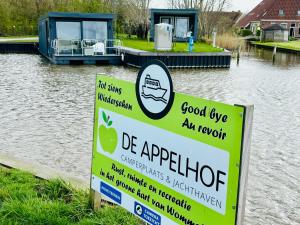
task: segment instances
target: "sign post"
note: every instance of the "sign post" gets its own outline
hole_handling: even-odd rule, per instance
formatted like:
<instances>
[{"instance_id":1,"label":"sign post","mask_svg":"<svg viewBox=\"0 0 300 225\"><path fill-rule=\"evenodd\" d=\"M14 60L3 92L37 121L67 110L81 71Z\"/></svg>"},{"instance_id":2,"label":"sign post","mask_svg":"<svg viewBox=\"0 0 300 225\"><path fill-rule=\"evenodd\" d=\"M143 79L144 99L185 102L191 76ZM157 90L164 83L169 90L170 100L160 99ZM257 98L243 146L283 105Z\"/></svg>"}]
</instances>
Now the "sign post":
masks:
<instances>
[{"instance_id":1,"label":"sign post","mask_svg":"<svg viewBox=\"0 0 300 225\"><path fill-rule=\"evenodd\" d=\"M96 81L96 95L93 152L91 184L92 193L100 193L102 197L111 202L120 205L146 222L155 225L189 224L202 225L214 225L218 224L233 225L242 223L241 213L243 209L244 190L247 178L247 165L249 152L253 107L234 106L198 98L180 93L174 93L172 80L168 70L164 64L158 61L153 61L142 68L139 73L136 84L99 74Z\"/></svg>"}]
</instances>

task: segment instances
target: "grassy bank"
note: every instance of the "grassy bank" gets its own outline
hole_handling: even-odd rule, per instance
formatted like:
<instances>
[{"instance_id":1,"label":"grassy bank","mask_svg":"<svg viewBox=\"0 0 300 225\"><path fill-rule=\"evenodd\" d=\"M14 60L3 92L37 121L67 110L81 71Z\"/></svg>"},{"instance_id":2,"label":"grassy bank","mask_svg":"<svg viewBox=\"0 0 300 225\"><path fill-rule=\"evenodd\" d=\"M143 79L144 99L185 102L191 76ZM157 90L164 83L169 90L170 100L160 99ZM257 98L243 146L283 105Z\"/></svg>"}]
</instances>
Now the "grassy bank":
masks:
<instances>
[{"instance_id":1,"label":"grassy bank","mask_svg":"<svg viewBox=\"0 0 300 225\"><path fill-rule=\"evenodd\" d=\"M257 42L251 42L254 44L260 46L274 47L277 46L279 48L290 50L296 51L300 51L300 41L296 41L282 42L268 42L262 43L264 42L255 41Z\"/></svg>"},{"instance_id":2,"label":"grassy bank","mask_svg":"<svg viewBox=\"0 0 300 225\"><path fill-rule=\"evenodd\" d=\"M0 37L0 42L11 42L9 43L14 42L38 42L38 37L36 36L9 36L7 37Z\"/></svg>"},{"instance_id":3,"label":"grassy bank","mask_svg":"<svg viewBox=\"0 0 300 225\"><path fill-rule=\"evenodd\" d=\"M154 48L154 42L148 42L147 40L143 40L135 38L123 38L125 37L121 38L121 39L123 43L123 46L133 48L151 52L157 52ZM223 52L223 49L211 47L213 46L210 44L205 43L201 42L196 42L194 45L193 53L194 52ZM188 52L188 48L187 43L178 42L176 43L175 44L174 49L170 52Z\"/></svg>"},{"instance_id":4,"label":"grassy bank","mask_svg":"<svg viewBox=\"0 0 300 225\"><path fill-rule=\"evenodd\" d=\"M46 181L35 178L33 175L16 170L13 170L0 167L0 225L8 225L12 224L17 225L76 225L121 225L137 225L142 223L132 215L119 207L107 206L94 213L89 206L88 197L89 197L87 192L76 190L64 182L59 180Z\"/></svg>"}]
</instances>

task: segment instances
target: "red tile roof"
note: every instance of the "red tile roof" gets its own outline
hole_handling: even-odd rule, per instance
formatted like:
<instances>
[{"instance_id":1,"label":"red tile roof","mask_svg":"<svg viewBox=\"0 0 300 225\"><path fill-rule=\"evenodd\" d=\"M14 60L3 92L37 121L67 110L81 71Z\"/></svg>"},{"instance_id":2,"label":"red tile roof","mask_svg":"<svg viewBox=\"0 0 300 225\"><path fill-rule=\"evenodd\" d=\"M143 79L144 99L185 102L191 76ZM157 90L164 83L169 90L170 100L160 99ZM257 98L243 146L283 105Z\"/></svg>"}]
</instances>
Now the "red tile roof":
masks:
<instances>
[{"instance_id":1,"label":"red tile roof","mask_svg":"<svg viewBox=\"0 0 300 225\"><path fill-rule=\"evenodd\" d=\"M237 25L240 27L247 27L250 23L252 21L258 21L267 19L268 20L300 20L300 16L298 16L298 11L300 11L300 0L263 0L262 2L257 5L254 9L240 20ZM282 16L279 15L279 10L283 9L284 15Z\"/></svg>"},{"instance_id":2,"label":"red tile roof","mask_svg":"<svg viewBox=\"0 0 300 225\"><path fill-rule=\"evenodd\" d=\"M277 0L264 0L260 3L251 11L238 22L238 26L241 27L247 27L250 23L252 21L260 21L260 19L268 10L274 3Z\"/></svg>"},{"instance_id":3,"label":"red tile roof","mask_svg":"<svg viewBox=\"0 0 300 225\"><path fill-rule=\"evenodd\" d=\"M266 15L262 17L263 21L265 19L287 20L300 20L300 16L298 15L298 11L300 11L300 0L276 0L275 3L268 11ZM284 11L284 15L282 16L279 15L279 10L283 10Z\"/></svg>"}]
</instances>

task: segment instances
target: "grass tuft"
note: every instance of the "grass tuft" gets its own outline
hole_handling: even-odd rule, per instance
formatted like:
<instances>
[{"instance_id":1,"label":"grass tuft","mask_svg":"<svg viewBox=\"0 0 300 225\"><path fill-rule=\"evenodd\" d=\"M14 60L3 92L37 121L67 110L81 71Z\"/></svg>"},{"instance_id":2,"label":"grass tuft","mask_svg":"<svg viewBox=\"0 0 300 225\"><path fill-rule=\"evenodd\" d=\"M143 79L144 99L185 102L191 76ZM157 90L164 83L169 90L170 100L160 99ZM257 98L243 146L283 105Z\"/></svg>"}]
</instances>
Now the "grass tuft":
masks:
<instances>
[{"instance_id":1,"label":"grass tuft","mask_svg":"<svg viewBox=\"0 0 300 225\"><path fill-rule=\"evenodd\" d=\"M47 181L36 178L31 174L12 169L0 167L0 225L61 225L112 225L133 225L141 224L141 221L120 207L114 206L105 206L100 210L95 212L90 208L88 192L74 189L71 185L61 180L55 180Z\"/></svg>"},{"instance_id":2,"label":"grass tuft","mask_svg":"<svg viewBox=\"0 0 300 225\"><path fill-rule=\"evenodd\" d=\"M71 186L65 182L61 180L53 180L50 182L42 182L36 185L35 188L39 197L46 198L50 199L48 200L52 200L56 199L62 201L63 201L66 203L70 203L72 200L73 195L73 191Z\"/></svg>"}]
</instances>

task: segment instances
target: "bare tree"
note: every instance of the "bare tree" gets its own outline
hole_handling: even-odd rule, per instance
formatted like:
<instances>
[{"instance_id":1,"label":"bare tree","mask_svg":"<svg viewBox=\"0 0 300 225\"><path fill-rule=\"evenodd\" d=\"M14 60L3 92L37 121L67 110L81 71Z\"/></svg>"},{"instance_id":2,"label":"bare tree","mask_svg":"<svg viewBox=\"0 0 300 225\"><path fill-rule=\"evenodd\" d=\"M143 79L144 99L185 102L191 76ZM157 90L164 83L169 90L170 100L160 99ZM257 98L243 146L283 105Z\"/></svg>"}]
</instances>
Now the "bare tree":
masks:
<instances>
[{"instance_id":1,"label":"bare tree","mask_svg":"<svg viewBox=\"0 0 300 225\"><path fill-rule=\"evenodd\" d=\"M168 4L170 8L175 9L179 9L196 8L198 6L201 1L202 0L168 0Z\"/></svg>"},{"instance_id":2,"label":"bare tree","mask_svg":"<svg viewBox=\"0 0 300 225\"><path fill-rule=\"evenodd\" d=\"M177 9L175 8L182 9L191 8L195 8L199 10L199 34L200 38L204 37L205 35L209 37L214 29L216 28L216 25L221 14L227 7L230 4L231 0L169 0L168 3L170 8Z\"/></svg>"},{"instance_id":3,"label":"bare tree","mask_svg":"<svg viewBox=\"0 0 300 225\"><path fill-rule=\"evenodd\" d=\"M140 36L142 38L146 38L147 36L148 31L149 27L149 8L151 1L152 0L126 0L128 1L128 5L129 23L138 29L138 36Z\"/></svg>"}]
</instances>

